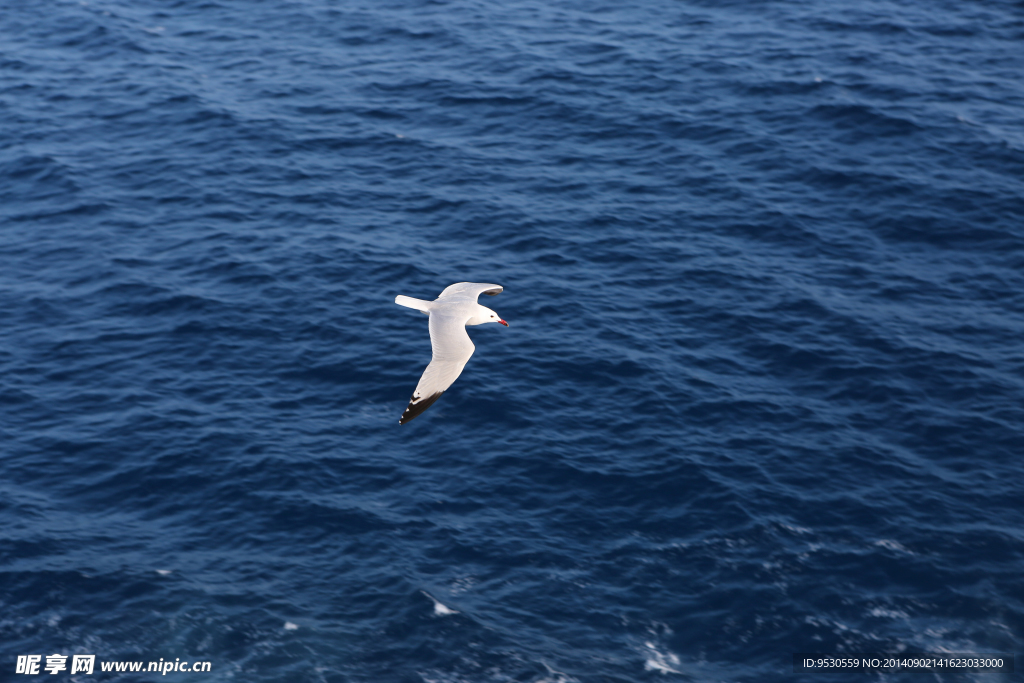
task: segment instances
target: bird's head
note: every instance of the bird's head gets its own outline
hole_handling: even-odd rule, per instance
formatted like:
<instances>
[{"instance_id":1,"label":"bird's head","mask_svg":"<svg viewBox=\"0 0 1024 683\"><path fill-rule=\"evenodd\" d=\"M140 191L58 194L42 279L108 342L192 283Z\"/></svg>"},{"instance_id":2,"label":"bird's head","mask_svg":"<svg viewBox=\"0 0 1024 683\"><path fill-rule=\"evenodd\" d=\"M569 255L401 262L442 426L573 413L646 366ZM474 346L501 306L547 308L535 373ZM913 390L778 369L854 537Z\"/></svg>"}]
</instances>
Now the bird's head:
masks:
<instances>
[{"instance_id":1,"label":"bird's head","mask_svg":"<svg viewBox=\"0 0 1024 683\"><path fill-rule=\"evenodd\" d=\"M490 309L481 305L478 305L478 310L476 314L466 322L467 325L478 325L492 322L499 323L507 327L508 327L508 323L500 317L497 313Z\"/></svg>"}]
</instances>

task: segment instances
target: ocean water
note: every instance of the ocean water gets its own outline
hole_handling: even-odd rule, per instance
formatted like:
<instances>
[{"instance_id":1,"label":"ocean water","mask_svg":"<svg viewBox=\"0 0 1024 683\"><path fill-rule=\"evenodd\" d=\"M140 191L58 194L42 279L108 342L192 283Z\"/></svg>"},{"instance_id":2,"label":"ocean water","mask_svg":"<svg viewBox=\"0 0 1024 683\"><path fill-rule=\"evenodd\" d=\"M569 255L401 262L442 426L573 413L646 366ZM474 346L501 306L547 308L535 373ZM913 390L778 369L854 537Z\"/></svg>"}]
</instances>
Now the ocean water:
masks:
<instances>
[{"instance_id":1,"label":"ocean water","mask_svg":"<svg viewBox=\"0 0 1024 683\"><path fill-rule=\"evenodd\" d=\"M665 681L1010 681L1020 673L886 672L793 673L792 653L1022 652L1024 645L1024 7L1019 2L643 1L638 6L577 0L432 1L0 0L0 680L40 680L15 673L18 656L96 654L95 674L39 673L52 681L602 682ZM396 293L428 299L457 281L496 282L506 291L485 302L511 323L471 329L478 350L455 385L423 415L401 428L397 422L431 352L425 317L392 303ZM209 673L102 673L101 661L210 661Z\"/></svg>"}]
</instances>

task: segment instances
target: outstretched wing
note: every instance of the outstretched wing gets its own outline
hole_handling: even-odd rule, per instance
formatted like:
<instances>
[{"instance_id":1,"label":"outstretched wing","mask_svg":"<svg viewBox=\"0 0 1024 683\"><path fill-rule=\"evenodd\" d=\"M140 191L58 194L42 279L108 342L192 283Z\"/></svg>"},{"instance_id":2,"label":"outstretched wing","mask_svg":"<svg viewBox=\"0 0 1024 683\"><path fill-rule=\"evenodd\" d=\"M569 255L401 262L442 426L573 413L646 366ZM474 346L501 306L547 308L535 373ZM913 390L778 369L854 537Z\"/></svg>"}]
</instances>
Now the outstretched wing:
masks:
<instances>
[{"instance_id":1,"label":"outstretched wing","mask_svg":"<svg viewBox=\"0 0 1024 683\"><path fill-rule=\"evenodd\" d=\"M422 413L439 398L442 394L458 377L475 350L466 330L466 319L430 313L429 326L432 348L432 359L424 371L400 420L400 424L405 424Z\"/></svg>"},{"instance_id":2,"label":"outstretched wing","mask_svg":"<svg viewBox=\"0 0 1024 683\"><path fill-rule=\"evenodd\" d=\"M493 296L503 292L503 287L495 284L462 282L454 284L444 289L442 293L438 296L438 300L447 302L464 300L476 303L477 299L480 294L485 294Z\"/></svg>"}]
</instances>

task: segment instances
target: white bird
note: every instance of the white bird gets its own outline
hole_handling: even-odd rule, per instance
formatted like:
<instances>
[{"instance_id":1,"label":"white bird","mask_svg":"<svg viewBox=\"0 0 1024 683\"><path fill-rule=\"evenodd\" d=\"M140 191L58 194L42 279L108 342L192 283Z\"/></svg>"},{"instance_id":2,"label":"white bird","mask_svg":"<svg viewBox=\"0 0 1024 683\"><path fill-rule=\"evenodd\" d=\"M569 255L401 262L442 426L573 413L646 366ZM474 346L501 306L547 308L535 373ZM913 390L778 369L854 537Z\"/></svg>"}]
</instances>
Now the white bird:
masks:
<instances>
[{"instance_id":1,"label":"white bird","mask_svg":"<svg viewBox=\"0 0 1024 683\"><path fill-rule=\"evenodd\" d=\"M432 302L399 295L395 299L396 304L415 309L429 315L428 325L432 348L432 359L424 371L400 420L400 424L404 424L422 413L439 398L458 377L475 350L465 326L496 322L508 327L508 323L492 310L477 303L477 298L481 293L493 296L503 292L501 285L463 282L450 285Z\"/></svg>"}]
</instances>

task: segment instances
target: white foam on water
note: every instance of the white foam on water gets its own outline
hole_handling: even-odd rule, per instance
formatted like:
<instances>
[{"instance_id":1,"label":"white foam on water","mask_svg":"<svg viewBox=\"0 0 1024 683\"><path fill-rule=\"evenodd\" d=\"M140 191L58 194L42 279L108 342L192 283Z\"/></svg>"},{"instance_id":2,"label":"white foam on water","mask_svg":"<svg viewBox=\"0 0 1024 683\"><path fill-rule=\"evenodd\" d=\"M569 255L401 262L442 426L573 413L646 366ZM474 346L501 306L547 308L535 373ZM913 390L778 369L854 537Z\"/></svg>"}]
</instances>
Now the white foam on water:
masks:
<instances>
[{"instance_id":1,"label":"white foam on water","mask_svg":"<svg viewBox=\"0 0 1024 683\"><path fill-rule=\"evenodd\" d=\"M679 657L670 651L660 652L654 643L647 641L645 643L646 650L645 655L645 670L651 671L655 670L665 674L669 673L682 674L683 672L679 670L680 662Z\"/></svg>"},{"instance_id":2,"label":"white foam on water","mask_svg":"<svg viewBox=\"0 0 1024 683\"><path fill-rule=\"evenodd\" d=\"M431 595L425 591L420 591L434 603L434 612L435 616L445 616L459 613L458 611L450 608L443 604Z\"/></svg>"}]
</instances>

